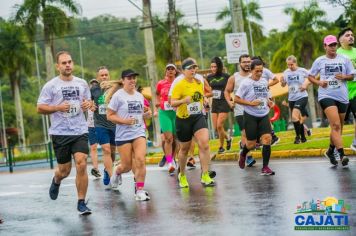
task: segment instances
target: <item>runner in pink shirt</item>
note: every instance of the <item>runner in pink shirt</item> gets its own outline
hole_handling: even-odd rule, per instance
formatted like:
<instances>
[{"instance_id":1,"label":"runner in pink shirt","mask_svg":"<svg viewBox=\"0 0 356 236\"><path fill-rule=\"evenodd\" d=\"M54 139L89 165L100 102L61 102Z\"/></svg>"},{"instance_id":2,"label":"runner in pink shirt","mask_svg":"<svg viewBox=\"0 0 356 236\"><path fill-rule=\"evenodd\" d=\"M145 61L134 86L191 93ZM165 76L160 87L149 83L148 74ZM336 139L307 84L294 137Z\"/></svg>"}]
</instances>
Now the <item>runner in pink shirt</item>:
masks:
<instances>
[{"instance_id":1,"label":"runner in pink shirt","mask_svg":"<svg viewBox=\"0 0 356 236\"><path fill-rule=\"evenodd\" d=\"M173 163L175 147L175 141L176 129L175 124L176 114L175 110L171 106L169 102L168 96L170 88L175 78L177 73L177 67L173 64L168 64L166 67L166 71L165 78L157 83L156 90L156 106L159 110L158 112L160 127L164 137L164 143L162 147L165 155L166 161L168 164L168 170L169 174L173 174L175 170L175 167Z\"/></svg>"}]
</instances>

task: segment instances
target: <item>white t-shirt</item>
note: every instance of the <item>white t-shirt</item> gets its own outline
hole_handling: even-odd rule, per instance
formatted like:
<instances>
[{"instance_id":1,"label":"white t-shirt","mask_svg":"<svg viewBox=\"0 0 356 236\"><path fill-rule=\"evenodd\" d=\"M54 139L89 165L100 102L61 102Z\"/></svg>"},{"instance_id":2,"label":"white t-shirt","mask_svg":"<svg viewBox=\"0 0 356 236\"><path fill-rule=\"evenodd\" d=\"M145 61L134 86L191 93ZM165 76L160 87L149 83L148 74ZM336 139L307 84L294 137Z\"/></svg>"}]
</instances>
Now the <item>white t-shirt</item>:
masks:
<instances>
[{"instance_id":1,"label":"white t-shirt","mask_svg":"<svg viewBox=\"0 0 356 236\"><path fill-rule=\"evenodd\" d=\"M80 106L83 100L90 100L91 98L89 87L86 81L77 77L73 77L73 79L69 81L65 81L61 79L57 76L46 83L42 89L40 95L36 104L59 105L65 101L70 102L70 108L68 112L62 112L58 111L50 114L51 127L49 129L49 135L81 135L88 132L88 128L85 116Z\"/></svg>"},{"instance_id":2,"label":"white t-shirt","mask_svg":"<svg viewBox=\"0 0 356 236\"><path fill-rule=\"evenodd\" d=\"M261 78L267 80L265 81L269 82L269 80L273 80L273 79L275 76L269 69L265 68L263 68L263 70Z\"/></svg>"},{"instance_id":3,"label":"white t-shirt","mask_svg":"<svg viewBox=\"0 0 356 236\"><path fill-rule=\"evenodd\" d=\"M262 117L267 116L270 110L268 106L268 101L271 96L268 89L268 82L260 77L260 80L256 81L250 78L249 78L242 81L238 90L236 94L234 95L238 96L243 99L251 102L252 101L258 99L261 101L261 104L257 106L253 106L243 105L244 109L244 111L250 115L257 117Z\"/></svg>"},{"instance_id":4,"label":"white t-shirt","mask_svg":"<svg viewBox=\"0 0 356 236\"><path fill-rule=\"evenodd\" d=\"M246 76L241 76L239 72L235 72L237 73L234 73L234 80L235 78L234 85L234 95L236 94L243 80L248 79L250 75ZM234 116L242 116L244 112L244 107L242 105L238 104L235 103L234 110Z\"/></svg>"},{"instance_id":5,"label":"white t-shirt","mask_svg":"<svg viewBox=\"0 0 356 236\"><path fill-rule=\"evenodd\" d=\"M123 141L132 140L142 136L145 137L145 126L143 117L144 109L144 98L142 94L136 91L133 95L128 93L123 89L119 89L113 96L108 104L108 108L116 112L117 116L118 116L124 119L127 119L131 117L135 118L136 122L132 125L120 124L116 124L115 141Z\"/></svg>"},{"instance_id":6,"label":"white t-shirt","mask_svg":"<svg viewBox=\"0 0 356 236\"><path fill-rule=\"evenodd\" d=\"M307 91L300 91L300 88L303 84L308 76L308 71L303 68L299 67L294 71L288 69L283 72L283 76L288 86L288 101L296 101L302 98L307 97L308 97L308 95Z\"/></svg>"},{"instance_id":7,"label":"white t-shirt","mask_svg":"<svg viewBox=\"0 0 356 236\"><path fill-rule=\"evenodd\" d=\"M349 103L348 96L348 92L345 80L339 80L335 78L335 74L341 74L348 75L355 74L355 71L351 61L343 55L336 54L338 55L333 59L327 58L325 55L320 57L315 60L310 70L309 74L313 76L320 74L320 81L327 81L328 85L325 89L319 86L318 91L318 101L319 101L325 98L329 98L340 102L345 104Z\"/></svg>"}]
</instances>

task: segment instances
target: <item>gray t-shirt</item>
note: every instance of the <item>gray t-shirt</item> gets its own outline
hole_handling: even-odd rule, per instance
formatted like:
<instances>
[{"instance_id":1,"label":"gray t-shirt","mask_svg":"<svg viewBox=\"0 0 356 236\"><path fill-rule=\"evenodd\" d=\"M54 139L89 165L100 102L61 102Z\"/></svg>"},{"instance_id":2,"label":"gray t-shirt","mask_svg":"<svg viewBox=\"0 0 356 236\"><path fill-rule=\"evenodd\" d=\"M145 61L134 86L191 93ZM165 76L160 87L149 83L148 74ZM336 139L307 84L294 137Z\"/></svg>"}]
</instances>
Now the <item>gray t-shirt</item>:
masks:
<instances>
[{"instance_id":1,"label":"gray t-shirt","mask_svg":"<svg viewBox=\"0 0 356 236\"><path fill-rule=\"evenodd\" d=\"M349 59L342 55L337 54L337 56L333 59L327 58L325 55L320 57L315 60L310 70L309 75L315 76L320 74L320 81L328 81L328 85L325 89L319 86L318 91L318 101L319 101L325 98L329 98L340 102L346 104L349 102L348 97L348 92L345 80L339 80L335 78L335 75L338 74L350 75L355 73L352 63Z\"/></svg>"},{"instance_id":2,"label":"gray t-shirt","mask_svg":"<svg viewBox=\"0 0 356 236\"><path fill-rule=\"evenodd\" d=\"M82 100L90 100L91 96L90 95L89 87L86 81L77 77L73 77L72 81L65 81L59 78L60 77L56 77L46 83L42 89L40 95L36 104L59 105L65 101L69 102L71 107L68 112L60 112L60 111L50 114L51 127L49 129L49 135L81 135L88 132L88 128L84 113L80 107Z\"/></svg>"},{"instance_id":3,"label":"gray t-shirt","mask_svg":"<svg viewBox=\"0 0 356 236\"><path fill-rule=\"evenodd\" d=\"M121 141L132 140L142 136L145 137L145 126L143 117L144 109L144 98L142 94L136 91L132 95L128 93L123 89L119 89L113 96L108 104L108 108L116 112L117 116L122 117L120 118L127 119L131 117L136 119L135 125L116 124L116 128L115 141Z\"/></svg>"},{"instance_id":4,"label":"gray t-shirt","mask_svg":"<svg viewBox=\"0 0 356 236\"><path fill-rule=\"evenodd\" d=\"M269 69L265 68L263 68L263 70L261 78L266 80L268 83L270 79L271 81L275 76Z\"/></svg>"},{"instance_id":5,"label":"gray t-shirt","mask_svg":"<svg viewBox=\"0 0 356 236\"><path fill-rule=\"evenodd\" d=\"M115 128L115 124L107 120L106 111L107 104L105 102L105 93L100 87L100 85L96 85L92 87L90 91L91 91L92 101L93 99L95 103L97 107L97 108L94 112L94 121L95 127L100 127L108 129L113 129Z\"/></svg>"},{"instance_id":6,"label":"gray t-shirt","mask_svg":"<svg viewBox=\"0 0 356 236\"><path fill-rule=\"evenodd\" d=\"M260 80L256 81L250 78L247 79L243 80L238 90L235 95L238 96L243 99L251 102L252 101L256 99L260 99L261 103L260 105L256 106L243 105L244 109L244 111L250 115L257 117L262 117L267 116L270 110L268 106L268 99L271 97L268 88L268 82L265 80L261 78Z\"/></svg>"},{"instance_id":7,"label":"gray t-shirt","mask_svg":"<svg viewBox=\"0 0 356 236\"><path fill-rule=\"evenodd\" d=\"M249 75L245 77L240 75L240 74L241 73L238 72L234 73L234 80L235 78L234 85L234 94L236 94L243 80L249 79ZM235 103L234 110L234 116L242 116L244 112L244 109L242 105L238 104Z\"/></svg>"},{"instance_id":8,"label":"gray t-shirt","mask_svg":"<svg viewBox=\"0 0 356 236\"><path fill-rule=\"evenodd\" d=\"M288 100L291 101L296 101L302 98L307 97L308 97L308 95L307 91L301 91L300 88L303 84L308 76L308 72L305 68L298 67L295 71L289 70L291 69L286 69L283 73L284 80L285 80L288 86Z\"/></svg>"}]
</instances>

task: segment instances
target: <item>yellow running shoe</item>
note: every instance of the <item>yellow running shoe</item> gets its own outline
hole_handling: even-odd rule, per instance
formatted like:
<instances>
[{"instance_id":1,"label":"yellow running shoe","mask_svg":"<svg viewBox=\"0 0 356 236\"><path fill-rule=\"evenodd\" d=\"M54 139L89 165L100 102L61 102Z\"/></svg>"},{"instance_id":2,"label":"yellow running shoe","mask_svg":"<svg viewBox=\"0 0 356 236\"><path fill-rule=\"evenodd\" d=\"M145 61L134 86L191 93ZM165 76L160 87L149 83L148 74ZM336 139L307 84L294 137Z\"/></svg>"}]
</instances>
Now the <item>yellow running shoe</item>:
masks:
<instances>
[{"instance_id":1,"label":"yellow running shoe","mask_svg":"<svg viewBox=\"0 0 356 236\"><path fill-rule=\"evenodd\" d=\"M204 172L202 175L201 179L201 183L202 183L204 187L215 186L215 183L213 179L209 176L209 172Z\"/></svg>"},{"instance_id":2,"label":"yellow running shoe","mask_svg":"<svg viewBox=\"0 0 356 236\"><path fill-rule=\"evenodd\" d=\"M182 188L188 188L189 186L189 184L187 180L186 175L182 175L181 173L178 174L178 178L179 186Z\"/></svg>"}]
</instances>

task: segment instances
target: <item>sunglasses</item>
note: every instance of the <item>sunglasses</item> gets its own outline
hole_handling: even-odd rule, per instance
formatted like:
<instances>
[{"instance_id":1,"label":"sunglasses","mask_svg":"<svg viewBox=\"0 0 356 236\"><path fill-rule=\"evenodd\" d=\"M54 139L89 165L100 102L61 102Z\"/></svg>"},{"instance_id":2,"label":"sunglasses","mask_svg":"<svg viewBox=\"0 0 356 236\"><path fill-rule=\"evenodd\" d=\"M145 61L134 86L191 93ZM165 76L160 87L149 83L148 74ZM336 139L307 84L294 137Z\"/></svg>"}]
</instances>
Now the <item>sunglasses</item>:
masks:
<instances>
[{"instance_id":1,"label":"sunglasses","mask_svg":"<svg viewBox=\"0 0 356 236\"><path fill-rule=\"evenodd\" d=\"M173 67L169 67L165 70L175 70L175 68Z\"/></svg>"}]
</instances>

